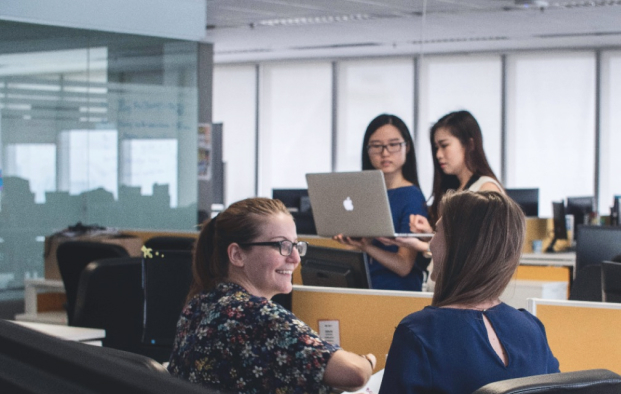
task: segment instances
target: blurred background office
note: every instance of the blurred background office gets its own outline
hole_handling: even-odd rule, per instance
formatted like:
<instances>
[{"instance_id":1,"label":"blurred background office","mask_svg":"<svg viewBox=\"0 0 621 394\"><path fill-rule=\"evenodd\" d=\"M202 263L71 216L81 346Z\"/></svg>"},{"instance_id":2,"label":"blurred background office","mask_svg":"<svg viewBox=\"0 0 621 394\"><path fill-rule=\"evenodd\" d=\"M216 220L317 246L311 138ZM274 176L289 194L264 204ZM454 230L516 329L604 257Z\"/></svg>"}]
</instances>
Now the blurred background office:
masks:
<instances>
[{"instance_id":1,"label":"blurred background office","mask_svg":"<svg viewBox=\"0 0 621 394\"><path fill-rule=\"evenodd\" d=\"M552 217L551 202L574 196L594 196L598 212L608 215L614 194L621 195L621 155L614 154L621 144L621 89L620 1L554 1L475 0L449 2L439 0L363 2L352 0L305 0L284 2L268 0L145 0L94 2L4 0L0 6L0 196L0 301L22 299L23 278L42 277L44 238L77 222L123 228L194 230L199 210L209 211L211 202L227 204L251 196L271 196L273 189L307 188L304 175L309 172L360 170L359 149L369 114L392 113L402 117L414 135L422 193L429 197L433 171L428 129L442 114L466 108L479 120L490 165L507 188L539 188L539 217ZM221 172L199 160L199 156L225 165ZM210 151L221 146L221 159ZM203 189L208 203L198 197Z\"/></svg>"}]
</instances>

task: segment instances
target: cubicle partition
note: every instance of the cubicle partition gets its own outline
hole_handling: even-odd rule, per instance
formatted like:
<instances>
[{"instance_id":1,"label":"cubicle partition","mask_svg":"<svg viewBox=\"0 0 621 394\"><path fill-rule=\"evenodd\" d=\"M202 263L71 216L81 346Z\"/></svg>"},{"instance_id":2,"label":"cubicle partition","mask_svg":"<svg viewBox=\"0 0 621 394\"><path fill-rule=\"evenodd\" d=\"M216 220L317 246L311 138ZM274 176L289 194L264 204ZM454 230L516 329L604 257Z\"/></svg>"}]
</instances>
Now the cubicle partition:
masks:
<instances>
[{"instance_id":1,"label":"cubicle partition","mask_svg":"<svg viewBox=\"0 0 621 394\"><path fill-rule=\"evenodd\" d=\"M433 293L377 290L364 290L307 286L300 286L294 285L293 292L292 308L295 315L315 330L324 338L334 343L339 343L343 349L360 354L373 353L378 358L377 370L384 368L385 362L395 329L401 320L409 314L418 311L431 304Z\"/></svg>"},{"instance_id":2,"label":"cubicle partition","mask_svg":"<svg viewBox=\"0 0 621 394\"><path fill-rule=\"evenodd\" d=\"M560 362L560 370L564 372L601 368L608 369L617 373L621 373L621 341L619 341L619 327L621 327L621 304L596 302L547 300L539 299L530 299L528 310L541 320L545 327L547 336L551 349Z\"/></svg>"}]
</instances>

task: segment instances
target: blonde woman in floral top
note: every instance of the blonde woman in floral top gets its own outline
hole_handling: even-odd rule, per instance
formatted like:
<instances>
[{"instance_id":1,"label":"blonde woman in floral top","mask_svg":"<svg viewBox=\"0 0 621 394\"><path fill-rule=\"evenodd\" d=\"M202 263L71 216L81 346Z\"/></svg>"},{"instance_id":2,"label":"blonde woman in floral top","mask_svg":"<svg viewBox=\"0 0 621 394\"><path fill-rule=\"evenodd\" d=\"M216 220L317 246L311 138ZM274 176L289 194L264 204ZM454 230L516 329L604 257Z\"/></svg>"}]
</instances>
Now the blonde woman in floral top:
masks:
<instances>
[{"instance_id":1,"label":"blonde woman in floral top","mask_svg":"<svg viewBox=\"0 0 621 394\"><path fill-rule=\"evenodd\" d=\"M235 203L204 226L197 243L194 258L194 282L177 327L177 333L168 369L172 374L195 383L239 393L328 393L331 387L352 391L362 387L369 379L376 362L372 354L361 356L343 350L322 340L314 331L288 311L270 300L274 295L292 292L291 276L307 249L306 243L298 241L293 218L280 201L262 198L252 198Z\"/></svg>"}]
</instances>

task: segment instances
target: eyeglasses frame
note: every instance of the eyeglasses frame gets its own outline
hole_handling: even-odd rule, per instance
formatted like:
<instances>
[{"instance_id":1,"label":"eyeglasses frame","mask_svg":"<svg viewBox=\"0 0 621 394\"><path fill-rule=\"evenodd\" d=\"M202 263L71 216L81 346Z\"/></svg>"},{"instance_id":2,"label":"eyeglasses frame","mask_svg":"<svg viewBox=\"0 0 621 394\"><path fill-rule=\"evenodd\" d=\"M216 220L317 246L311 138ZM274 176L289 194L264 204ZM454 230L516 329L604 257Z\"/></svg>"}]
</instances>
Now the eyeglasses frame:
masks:
<instances>
[{"instance_id":1,"label":"eyeglasses frame","mask_svg":"<svg viewBox=\"0 0 621 394\"><path fill-rule=\"evenodd\" d=\"M388 153L397 153L401 151L403 146L407 146L408 142L409 141L403 141L399 142L394 142L387 144L371 144L367 145L367 153L370 154L381 155L383 152L385 148ZM389 146L394 144L399 145L398 149L394 151L390 151ZM381 146L381 150L378 152L371 152L371 148L376 148Z\"/></svg>"},{"instance_id":2,"label":"eyeglasses frame","mask_svg":"<svg viewBox=\"0 0 621 394\"><path fill-rule=\"evenodd\" d=\"M293 242L288 240L284 240L280 241L261 242L243 243L239 243L240 246L279 246L279 252L282 256L286 257L290 256L293 252L294 247L297 249L300 256L301 257L305 255L308 249L308 242L302 241ZM283 242L289 242L292 244L291 251L288 255L283 254L282 245ZM301 254L298 246L300 244L306 244L306 249L304 253L305 254Z\"/></svg>"}]
</instances>

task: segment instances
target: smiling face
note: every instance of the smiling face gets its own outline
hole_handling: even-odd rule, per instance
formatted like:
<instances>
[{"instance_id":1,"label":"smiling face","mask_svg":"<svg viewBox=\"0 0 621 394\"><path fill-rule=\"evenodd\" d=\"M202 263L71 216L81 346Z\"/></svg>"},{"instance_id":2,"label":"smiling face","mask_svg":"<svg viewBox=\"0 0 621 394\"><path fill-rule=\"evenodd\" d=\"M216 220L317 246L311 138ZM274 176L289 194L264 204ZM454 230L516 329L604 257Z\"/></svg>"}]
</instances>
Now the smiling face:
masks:
<instances>
[{"instance_id":1,"label":"smiling face","mask_svg":"<svg viewBox=\"0 0 621 394\"><path fill-rule=\"evenodd\" d=\"M292 292L292 273L300 262L300 257L296 247L290 256L281 256L278 246L251 246L245 250L241 250L241 259L243 264L240 268L244 279L242 285L253 295L270 299L277 294ZM297 242L297 236L295 224L291 216L283 213L266 217L265 222L261 227L260 236L251 242L270 242L286 240Z\"/></svg>"},{"instance_id":2,"label":"smiling face","mask_svg":"<svg viewBox=\"0 0 621 394\"><path fill-rule=\"evenodd\" d=\"M463 171L467 171L467 167L465 161L465 155L466 151L460 140L451 134L449 130L445 128L439 128L434 134L434 145L436 149L435 155L442 171L446 174L459 176Z\"/></svg>"},{"instance_id":3,"label":"smiling face","mask_svg":"<svg viewBox=\"0 0 621 394\"><path fill-rule=\"evenodd\" d=\"M369 151L369 157L373 167L380 170L386 175L397 173L401 173L402 168L406 161L406 154L410 148L407 144L401 146L399 152L391 153L386 149L382 149L381 153L373 154ZM386 124L375 131L369 139L368 145L386 145L403 142L405 141L399 130L394 126L390 124Z\"/></svg>"},{"instance_id":4,"label":"smiling face","mask_svg":"<svg viewBox=\"0 0 621 394\"><path fill-rule=\"evenodd\" d=\"M429 244L429 248L432 254L433 262L433 269L430 275L430 280L436 281L438 276L439 271L441 270L444 264L446 252L446 242L441 218L436 224L436 232Z\"/></svg>"}]
</instances>

